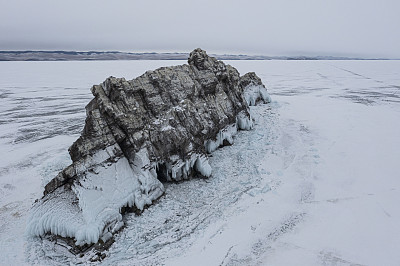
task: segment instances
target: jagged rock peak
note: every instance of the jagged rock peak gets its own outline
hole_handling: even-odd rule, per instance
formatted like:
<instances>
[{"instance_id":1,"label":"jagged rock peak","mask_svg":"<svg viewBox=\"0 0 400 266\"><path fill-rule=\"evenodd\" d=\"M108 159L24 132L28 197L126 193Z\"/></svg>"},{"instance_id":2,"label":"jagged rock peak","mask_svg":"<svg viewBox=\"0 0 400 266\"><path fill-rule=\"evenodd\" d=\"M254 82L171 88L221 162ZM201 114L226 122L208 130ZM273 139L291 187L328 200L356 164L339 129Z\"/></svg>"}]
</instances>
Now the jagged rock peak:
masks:
<instances>
[{"instance_id":1,"label":"jagged rock peak","mask_svg":"<svg viewBox=\"0 0 400 266\"><path fill-rule=\"evenodd\" d=\"M251 129L253 125L248 106L265 99L266 90L260 79L253 73L241 77L236 69L207 55L202 49L195 49L189 56L188 65L165 67L150 71L132 80L110 77L101 84L92 86L91 90L94 97L86 107L86 121L80 137L68 148L73 163L62 171L46 185L43 198L34 204L27 229L31 235L43 235L48 233L76 239L77 245L95 243L101 239L105 242L123 225L120 210L126 207L142 210L162 195L165 190L162 182L184 180L196 176L210 177L212 170L208 162L208 154L221 146L233 143L233 137L239 129ZM250 97L245 97L247 88L251 88Z\"/></svg>"},{"instance_id":2,"label":"jagged rock peak","mask_svg":"<svg viewBox=\"0 0 400 266\"><path fill-rule=\"evenodd\" d=\"M240 86L244 89L249 86L260 86L264 88L265 88L264 84L263 84L261 79L257 76L255 72L249 72L244 75L240 77Z\"/></svg>"},{"instance_id":3,"label":"jagged rock peak","mask_svg":"<svg viewBox=\"0 0 400 266\"><path fill-rule=\"evenodd\" d=\"M209 57L205 51L199 48L197 48L190 53L188 60L189 65L194 66L198 69L200 70L209 69L219 61L217 60L213 57Z\"/></svg>"}]
</instances>

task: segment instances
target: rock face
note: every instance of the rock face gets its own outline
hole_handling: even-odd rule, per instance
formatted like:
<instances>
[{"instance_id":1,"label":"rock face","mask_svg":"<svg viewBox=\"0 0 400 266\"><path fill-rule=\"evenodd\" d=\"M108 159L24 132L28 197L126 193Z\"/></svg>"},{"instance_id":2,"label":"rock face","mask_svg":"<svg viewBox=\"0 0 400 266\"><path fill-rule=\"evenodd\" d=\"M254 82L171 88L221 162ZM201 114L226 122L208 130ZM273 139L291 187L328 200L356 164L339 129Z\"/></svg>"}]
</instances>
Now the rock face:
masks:
<instances>
[{"instance_id":1,"label":"rock face","mask_svg":"<svg viewBox=\"0 0 400 266\"><path fill-rule=\"evenodd\" d=\"M205 51L196 48L190 55L187 65L160 68L128 81L123 78L110 77L100 85L94 85L91 90L95 98L86 106L87 116L82 134L68 150L73 163L62 171L45 186L44 196L34 204L27 228L28 233L32 235L42 235L49 233L75 239L77 245L95 243L101 240L105 242L123 225L121 211L124 207L133 207L141 211L164 193L163 181L178 181L197 176L209 177L212 169L208 163L207 154L224 145L233 143L233 135L240 129L250 130L253 124L248 105L261 101L268 102L269 97L260 79L252 72L241 77L236 69L207 55ZM252 88L251 97L245 97L248 88Z\"/></svg>"}]
</instances>

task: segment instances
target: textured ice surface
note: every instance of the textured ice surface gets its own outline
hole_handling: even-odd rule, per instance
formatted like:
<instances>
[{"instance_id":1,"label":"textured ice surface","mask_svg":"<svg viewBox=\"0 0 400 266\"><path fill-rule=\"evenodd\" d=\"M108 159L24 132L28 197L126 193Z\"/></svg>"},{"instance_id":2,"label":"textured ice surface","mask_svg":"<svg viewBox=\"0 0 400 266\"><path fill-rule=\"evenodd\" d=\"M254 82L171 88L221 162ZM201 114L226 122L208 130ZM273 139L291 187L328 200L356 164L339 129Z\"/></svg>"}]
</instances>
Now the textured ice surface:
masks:
<instances>
[{"instance_id":1,"label":"textured ice surface","mask_svg":"<svg viewBox=\"0 0 400 266\"><path fill-rule=\"evenodd\" d=\"M72 191L61 189L54 194L47 196L42 205L37 205L36 209L34 210L36 215L28 220L29 234L38 235L43 235L47 232L51 231L52 233L60 235L64 237L76 237L74 236L84 231L85 221L76 199L76 195Z\"/></svg>"},{"instance_id":2,"label":"textured ice surface","mask_svg":"<svg viewBox=\"0 0 400 266\"><path fill-rule=\"evenodd\" d=\"M159 203L149 208L140 217L132 214L125 217L126 228L119 234L103 264L134 265L352 265L399 265L400 228L398 161L400 149L399 137L400 89L400 61L230 61L242 74L253 70L262 78L273 98L272 104L252 107L254 130L235 135L235 144L215 151L208 162L213 168L212 178L165 185L166 192ZM110 75L132 78L149 69L183 62L161 61L124 61L98 62L0 62L0 146L4 155L0 161L0 265L62 265L75 264L87 258L76 258L59 245L41 240L26 240L23 235L32 202L41 195L46 178L56 175L58 171L70 163L66 149L76 138L85 119L84 106L91 97L88 87Z\"/></svg>"},{"instance_id":3,"label":"textured ice surface","mask_svg":"<svg viewBox=\"0 0 400 266\"><path fill-rule=\"evenodd\" d=\"M132 167L124 156L113 163L106 163L107 159L114 156L113 152L117 147L110 146L103 150L99 151L90 158L91 162L82 163L82 177L72 185L72 191L64 191L64 189L57 189L55 195L49 194L40 200L42 204L35 204L31 212L27 227L27 235L42 236L47 233L70 237L76 239L76 245L95 243L104 235L117 231L123 224L120 209L124 207L136 207L142 211L145 205L149 205L163 194L164 186L159 182L154 168L144 169L144 167L150 165L146 148L141 150L136 155ZM88 171L87 165L93 166L93 162L102 162ZM60 195L61 202L57 203L57 195ZM72 207L66 207L68 203Z\"/></svg>"}]
</instances>

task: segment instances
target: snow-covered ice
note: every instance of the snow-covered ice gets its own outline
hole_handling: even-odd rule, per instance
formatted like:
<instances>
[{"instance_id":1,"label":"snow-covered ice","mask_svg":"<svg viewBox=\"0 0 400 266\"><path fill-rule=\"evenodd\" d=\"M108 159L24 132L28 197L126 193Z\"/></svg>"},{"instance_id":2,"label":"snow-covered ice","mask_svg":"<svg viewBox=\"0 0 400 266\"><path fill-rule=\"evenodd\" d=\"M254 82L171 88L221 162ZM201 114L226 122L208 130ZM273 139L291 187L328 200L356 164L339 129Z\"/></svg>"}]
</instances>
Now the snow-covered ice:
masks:
<instances>
[{"instance_id":1,"label":"snow-covered ice","mask_svg":"<svg viewBox=\"0 0 400 266\"><path fill-rule=\"evenodd\" d=\"M400 154L400 61L230 61L243 74L250 71L256 72L267 86L273 101L269 104L251 107L254 125L249 120L242 126L253 127L251 131L221 132L221 139L234 140L234 145L215 150L208 162L196 160L206 172L212 167L212 176L207 179L195 179L179 183L164 183L166 192L156 204L145 210L141 216L130 214L123 217L127 225L117 236L102 264L109 265L330 265L400 265L400 210L397 205L400 200L400 173L398 165ZM44 184L70 163L67 149L77 137L84 124L86 103L92 98L89 88L111 75L131 79L150 69L167 65L185 63L180 61L97 61L93 62L0 62L0 144L2 157L0 163L0 265L63 265L84 262L86 257L77 258L57 244L36 238L25 238L24 234L32 202L41 196ZM66 214L75 210L64 209Z\"/></svg>"}]
</instances>

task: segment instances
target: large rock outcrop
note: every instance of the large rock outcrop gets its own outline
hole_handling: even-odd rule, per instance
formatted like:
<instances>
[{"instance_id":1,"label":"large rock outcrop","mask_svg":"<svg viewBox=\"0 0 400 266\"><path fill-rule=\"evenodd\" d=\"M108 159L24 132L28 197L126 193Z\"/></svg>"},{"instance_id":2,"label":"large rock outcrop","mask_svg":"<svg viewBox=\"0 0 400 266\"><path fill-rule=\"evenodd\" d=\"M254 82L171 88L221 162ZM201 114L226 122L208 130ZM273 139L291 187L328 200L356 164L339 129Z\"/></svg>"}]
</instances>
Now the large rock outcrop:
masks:
<instances>
[{"instance_id":1,"label":"large rock outcrop","mask_svg":"<svg viewBox=\"0 0 400 266\"><path fill-rule=\"evenodd\" d=\"M160 68L128 81L123 78L110 77L100 85L94 85L91 90L95 98L86 106L87 117L82 134L68 150L73 163L62 171L45 186L44 196L34 204L26 231L32 235L42 235L49 233L75 239L77 245L96 243L100 239L105 242L122 226L121 208L132 207L141 210L162 195L164 191L162 181L178 181L197 176L209 177L212 169L208 163L207 154L224 145L233 143L233 136L238 129L251 129L253 124L244 91L250 88L259 88L257 92L252 92L251 105L261 100L267 102L270 98L263 94L265 89L260 79L253 73L246 74L241 78L237 70L231 66L208 56L202 49L196 49L190 55L187 65Z\"/></svg>"}]
</instances>

